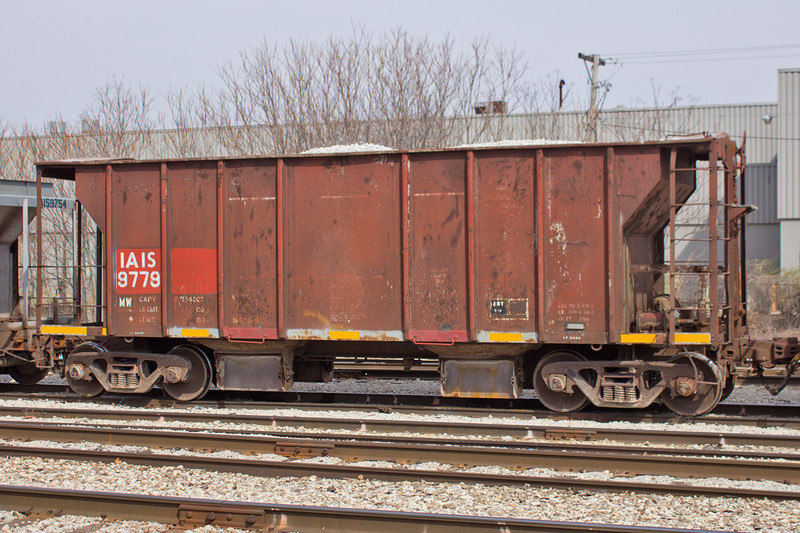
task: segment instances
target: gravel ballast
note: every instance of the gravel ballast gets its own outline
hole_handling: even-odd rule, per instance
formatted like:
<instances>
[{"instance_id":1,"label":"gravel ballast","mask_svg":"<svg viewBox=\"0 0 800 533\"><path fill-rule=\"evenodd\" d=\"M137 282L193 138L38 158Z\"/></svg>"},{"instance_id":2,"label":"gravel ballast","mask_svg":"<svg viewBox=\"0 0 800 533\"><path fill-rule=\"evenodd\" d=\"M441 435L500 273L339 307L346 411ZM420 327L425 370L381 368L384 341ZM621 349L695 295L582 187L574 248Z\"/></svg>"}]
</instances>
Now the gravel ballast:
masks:
<instances>
[{"instance_id":1,"label":"gravel ballast","mask_svg":"<svg viewBox=\"0 0 800 533\"><path fill-rule=\"evenodd\" d=\"M446 484L423 482L387 482L371 480L337 480L308 477L263 478L245 475L193 470L180 467L151 468L119 463L84 463L36 458L9 457L4 459L0 483L121 492L135 491L144 494L232 500L248 502L309 505L503 517L746 531L795 531L800 519L800 502L792 500L768 500L637 494L607 491L575 491L548 488L491 486L464 483ZM431 393L427 389L439 386L436 382L420 380L407 383L399 380L343 380L338 383L322 385L322 389L353 392L390 391L400 394ZM616 426L651 426L655 429L678 431L734 431L785 434L799 433L788 429L720 426L702 422L686 424L633 424L614 422ZM736 389L729 402L768 403L778 398L787 403L797 403L800 391L789 388L774 398L758 386L746 385ZM459 420L476 423L510 423L505 419L377 413L359 413L358 418L400 418L412 420ZM578 427L605 425L597 422L553 421L533 419L513 422ZM73 404L34 400L2 401L32 407L77 407ZM714 478L690 482L712 486L744 486L748 483ZM753 481L751 486L767 490L800 491L800 487ZM690 481L665 477L638 476L627 480L664 483L686 483ZM273 416L316 416L312 412L295 410L288 407L268 412ZM546 469L531 469L517 474L562 477L567 474ZM569 476L616 479L610 472L586 472ZM446 471L454 467L435 463L404 467ZM143 524L125 531L164 531L158 526ZM496 467L480 467L472 470L487 473L515 473ZM87 444L88 449L112 451L115 447ZM385 462L372 461L359 463L365 466L389 466ZM8 531L42 531L40 522L35 529L22 529L18 525ZM247 456L251 459L282 460L274 456ZM346 414L326 411L316 415L329 417ZM335 463L335 458L308 460ZM102 404L87 404L87 408L103 408ZM184 450L172 450L168 453L189 454ZM253 410L252 414L267 415L263 410ZM222 456L237 456L228 452L217 452ZM110 409L131 409L119 406L106 406ZM31 447L44 443L24 443ZM102 531L117 531L104 526ZM208 429L221 429L215 424ZM218 411L203 409L205 413Z\"/></svg>"},{"instance_id":2,"label":"gravel ballast","mask_svg":"<svg viewBox=\"0 0 800 533\"><path fill-rule=\"evenodd\" d=\"M393 483L371 480L333 480L314 477L296 478L289 477L269 478L186 469L181 467L151 468L124 464L84 463L46 459L23 459L11 457L4 460L4 470L0 479L5 485L9 480L38 486L114 492L130 492L154 495L234 500L248 502L326 506L548 520L558 520L747 531L793 531L794 525L800 522L800 503L793 501L776 501L753 499L712 498L587 491L573 491L545 488L488 486L477 484L444 484L424 482L407 482ZM78 477L76 469L85 473Z\"/></svg>"}]
</instances>

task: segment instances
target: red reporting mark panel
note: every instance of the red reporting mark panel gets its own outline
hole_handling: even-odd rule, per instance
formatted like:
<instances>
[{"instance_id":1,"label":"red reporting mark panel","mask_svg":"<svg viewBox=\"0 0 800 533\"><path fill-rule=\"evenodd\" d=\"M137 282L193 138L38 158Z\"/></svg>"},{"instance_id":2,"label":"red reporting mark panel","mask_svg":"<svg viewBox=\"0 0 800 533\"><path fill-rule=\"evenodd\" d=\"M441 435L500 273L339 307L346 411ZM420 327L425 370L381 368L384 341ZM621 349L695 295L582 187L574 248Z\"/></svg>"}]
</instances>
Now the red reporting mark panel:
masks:
<instances>
[{"instance_id":1,"label":"red reporting mark panel","mask_svg":"<svg viewBox=\"0 0 800 533\"><path fill-rule=\"evenodd\" d=\"M224 257L223 336L245 339L275 338L277 334L277 279L276 182L276 162L272 160L225 161L222 196L224 204L223 240L222 245Z\"/></svg>"},{"instance_id":2,"label":"red reporting mark panel","mask_svg":"<svg viewBox=\"0 0 800 533\"><path fill-rule=\"evenodd\" d=\"M171 291L173 295L203 295L216 293L217 271L217 257L215 249L194 247L180 248L175 247L170 250L171 268Z\"/></svg>"},{"instance_id":3,"label":"red reporting mark panel","mask_svg":"<svg viewBox=\"0 0 800 533\"><path fill-rule=\"evenodd\" d=\"M161 336L161 285L163 281L163 266L160 251L160 217L159 166L154 164L114 165L111 172L111 212L110 237L107 243L108 263L112 271L111 284L108 288L109 333L121 336Z\"/></svg>"}]
</instances>

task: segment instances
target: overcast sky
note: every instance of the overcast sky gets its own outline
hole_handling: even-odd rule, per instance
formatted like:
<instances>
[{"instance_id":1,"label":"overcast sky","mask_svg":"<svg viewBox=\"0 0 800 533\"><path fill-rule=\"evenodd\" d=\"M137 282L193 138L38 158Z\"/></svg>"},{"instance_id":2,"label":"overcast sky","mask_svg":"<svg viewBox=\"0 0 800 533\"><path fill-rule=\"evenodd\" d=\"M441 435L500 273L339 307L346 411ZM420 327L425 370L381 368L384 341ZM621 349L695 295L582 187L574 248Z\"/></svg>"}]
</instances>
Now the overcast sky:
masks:
<instances>
[{"instance_id":1,"label":"overcast sky","mask_svg":"<svg viewBox=\"0 0 800 533\"><path fill-rule=\"evenodd\" d=\"M439 40L447 33L465 50L477 36L488 36L493 42L525 51L533 81L555 74L584 93L588 78L584 63L576 57L579 52L623 60L600 68L600 79L612 84L603 108L653 102L652 87L660 88L663 101L676 88L687 103L691 97L701 104L758 103L777 101L777 69L800 67L800 45L800 11L800 1L683 0L629 1L392 0L280 1L230 0L117 0L0 0L0 38L4 44L0 60L0 120L19 127L25 121L39 127L59 114L72 122L90 101L94 90L115 77L146 86L158 99L171 87L215 86L217 66L264 39L279 45L292 38L324 41L329 34L348 34L355 23L379 33L400 26L409 32ZM635 53L718 50L738 49L731 53L706 55L673 53L657 57L635 57Z\"/></svg>"}]
</instances>

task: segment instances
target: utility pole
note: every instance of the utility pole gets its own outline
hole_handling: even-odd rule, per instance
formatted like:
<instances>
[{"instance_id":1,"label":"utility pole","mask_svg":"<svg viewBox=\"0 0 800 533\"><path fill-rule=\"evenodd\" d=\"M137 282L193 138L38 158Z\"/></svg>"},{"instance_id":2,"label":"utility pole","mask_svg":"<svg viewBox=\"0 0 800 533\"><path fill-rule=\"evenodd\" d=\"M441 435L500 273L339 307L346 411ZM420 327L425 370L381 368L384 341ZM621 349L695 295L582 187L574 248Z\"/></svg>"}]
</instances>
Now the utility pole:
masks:
<instances>
[{"instance_id":1,"label":"utility pole","mask_svg":"<svg viewBox=\"0 0 800 533\"><path fill-rule=\"evenodd\" d=\"M596 123L598 114L596 98L597 96L597 89L599 85L598 80L598 76L599 66L606 66L606 61L597 54L588 55L579 52L578 57L586 62L592 62L591 79L591 88L589 116L590 127L590 131L592 135L592 141L597 142L597 130Z\"/></svg>"}]
</instances>

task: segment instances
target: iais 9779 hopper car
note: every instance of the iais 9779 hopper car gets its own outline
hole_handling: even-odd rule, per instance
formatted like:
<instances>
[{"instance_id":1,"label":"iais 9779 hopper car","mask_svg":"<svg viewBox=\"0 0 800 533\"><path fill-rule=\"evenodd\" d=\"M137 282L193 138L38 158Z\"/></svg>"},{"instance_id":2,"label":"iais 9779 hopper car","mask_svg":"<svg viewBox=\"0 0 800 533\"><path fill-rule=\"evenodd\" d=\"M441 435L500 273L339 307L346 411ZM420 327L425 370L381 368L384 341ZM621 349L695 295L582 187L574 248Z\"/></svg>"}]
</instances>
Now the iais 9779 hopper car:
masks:
<instances>
[{"instance_id":1,"label":"iais 9779 hopper car","mask_svg":"<svg viewBox=\"0 0 800 533\"><path fill-rule=\"evenodd\" d=\"M336 356L393 357L437 357L443 396L514 398L530 385L547 408L567 412L591 403L603 407L644 407L657 400L684 416L709 412L732 387L731 366L746 359L765 365L788 361L799 351L795 342L752 344L747 336L743 275L743 155L725 134L647 143L573 144L241 158L146 161L43 162L37 166L37 178L74 180L77 199L98 226L102 242L96 260L101 312L77 309L70 318L54 312L43 281L38 284L36 325L42 337L68 340L67 344L42 343L37 358L63 365L71 389L89 397L105 391L143 393L157 384L178 400L202 398L213 381L221 390L288 390L295 381L326 380Z\"/></svg>"}]
</instances>

